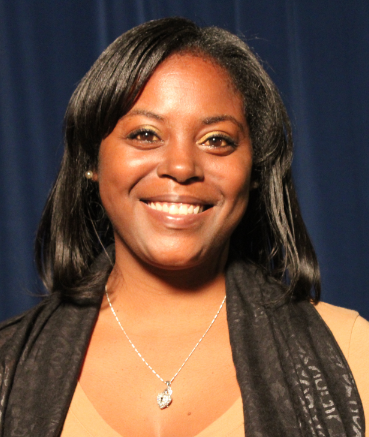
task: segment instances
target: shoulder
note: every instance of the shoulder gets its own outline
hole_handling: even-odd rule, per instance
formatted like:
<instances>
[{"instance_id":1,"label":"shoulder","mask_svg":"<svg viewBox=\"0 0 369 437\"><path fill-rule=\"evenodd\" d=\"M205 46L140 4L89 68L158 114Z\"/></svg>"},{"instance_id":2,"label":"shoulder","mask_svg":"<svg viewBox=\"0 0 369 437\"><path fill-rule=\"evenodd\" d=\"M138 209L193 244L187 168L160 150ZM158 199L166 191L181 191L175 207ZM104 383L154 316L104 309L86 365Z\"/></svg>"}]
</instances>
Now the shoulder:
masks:
<instances>
[{"instance_id":1,"label":"shoulder","mask_svg":"<svg viewBox=\"0 0 369 437\"><path fill-rule=\"evenodd\" d=\"M4 321L0 323L0 356L4 358L4 351L17 348L24 338L28 336L33 329L38 324L38 320L46 318L51 314L60 303L60 298L56 295L49 295L42 300L38 305L19 315Z\"/></svg>"},{"instance_id":2,"label":"shoulder","mask_svg":"<svg viewBox=\"0 0 369 437\"><path fill-rule=\"evenodd\" d=\"M0 323L0 352L3 348L13 336L16 331L17 331L19 326L21 325L24 318L25 313L20 315L19 315L12 318L4 321Z\"/></svg>"},{"instance_id":3,"label":"shoulder","mask_svg":"<svg viewBox=\"0 0 369 437\"><path fill-rule=\"evenodd\" d=\"M350 310L334 306L326 303L321 302L315 307L331 331L342 351L350 367L358 388L363 404L365 415L369 418L369 379L367 375L367 371L369 359L369 322L363 318L355 311Z\"/></svg>"},{"instance_id":4,"label":"shoulder","mask_svg":"<svg viewBox=\"0 0 369 437\"><path fill-rule=\"evenodd\" d=\"M57 292L47 297L40 304L21 315L3 322L0 327L0 426L5 426L1 423L2 417L6 416L6 422L11 429L17 430L17 435L29 435L25 430L34 429L33 435L52 435L43 431L46 425L49 429L58 427L75 387L99 308L97 303L92 304L80 305L64 300ZM51 419L45 422L46 416ZM10 435L5 430L4 435Z\"/></svg>"},{"instance_id":5,"label":"shoulder","mask_svg":"<svg viewBox=\"0 0 369 437\"><path fill-rule=\"evenodd\" d=\"M344 308L338 307L324 302L320 302L316 305L316 309L327 325L332 332L347 360L349 358L351 342L353 334L357 336L365 335L365 333L369 334L369 323L360 316L358 312Z\"/></svg>"}]
</instances>

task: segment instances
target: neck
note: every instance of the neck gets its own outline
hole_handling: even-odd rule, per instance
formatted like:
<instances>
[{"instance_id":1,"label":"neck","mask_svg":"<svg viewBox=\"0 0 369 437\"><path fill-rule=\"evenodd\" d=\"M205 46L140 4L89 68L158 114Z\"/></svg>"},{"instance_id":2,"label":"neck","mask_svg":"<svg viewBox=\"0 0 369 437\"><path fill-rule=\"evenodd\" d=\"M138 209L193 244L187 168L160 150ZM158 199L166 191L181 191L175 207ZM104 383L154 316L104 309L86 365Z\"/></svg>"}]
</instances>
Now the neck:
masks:
<instances>
[{"instance_id":1,"label":"neck","mask_svg":"<svg viewBox=\"0 0 369 437\"><path fill-rule=\"evenodd\" d=\"M182 314L186 316L197 317L203 316L208 319L210 313L220 304L225 294L225 286L224 271L228 250L224 250L220 255L202 264L182 269L164 269L142 263L133 256L127 256L127 253L116 248L116 258L115 265L107 283L107 287L114 306L133 318L138 319L149 318L153 320L163 316L164 311L167 317L178 317Z\"/></svg>"}]
</instances>

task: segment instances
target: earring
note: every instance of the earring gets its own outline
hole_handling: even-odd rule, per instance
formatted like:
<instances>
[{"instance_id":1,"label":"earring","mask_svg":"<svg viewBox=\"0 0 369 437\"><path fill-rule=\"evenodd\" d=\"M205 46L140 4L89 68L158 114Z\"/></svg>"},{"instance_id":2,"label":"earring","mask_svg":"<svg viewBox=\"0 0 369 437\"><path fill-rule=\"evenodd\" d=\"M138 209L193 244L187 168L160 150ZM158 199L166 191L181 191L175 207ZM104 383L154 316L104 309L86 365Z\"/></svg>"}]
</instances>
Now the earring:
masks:
<instances>
[{"instance_id":1,"label":"earring","mask_svg":"<svg viewBox=\"0 0 369 437\"><path fill-rule=\"evenodd\" d=\"M93 172L90 170L89 170L85 172L85 177L88 179L92 179L93 175Z\"/></svg>"}]
</instances>

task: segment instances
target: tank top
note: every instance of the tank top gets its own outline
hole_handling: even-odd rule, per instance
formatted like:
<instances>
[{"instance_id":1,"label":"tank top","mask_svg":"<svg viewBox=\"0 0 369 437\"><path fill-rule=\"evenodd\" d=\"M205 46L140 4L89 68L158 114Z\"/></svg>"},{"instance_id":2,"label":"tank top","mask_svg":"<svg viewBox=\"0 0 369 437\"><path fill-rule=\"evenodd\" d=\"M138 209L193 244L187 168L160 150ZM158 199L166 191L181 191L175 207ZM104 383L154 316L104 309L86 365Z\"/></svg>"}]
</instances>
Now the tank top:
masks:
<instances>
[{"instance_id":1,"label":"tank top","mask_svg":"<svg viewBox=\"0 0 369 437\"><path fill-rule=\"evenodd\" d=\"M369 417L369 388L368 377L369 347L369 322L360 317L357 312L337 307L321 302L316 308L332 332L348 362L357 385L366 417ZM87 397L79 383L78 382L65 422L61 437L127 437L119 434L104 421ZM240 397L225 413L194 437L245 437L242 401ZM369 425L365 436L369 437Z\"/></svg>"},{"instance_id":2,"label":"tank top","mask_svg":"<svg viewBox=\"0 0 369 437\"><path fill-rule=\"evenodd\" d=\"M78 383L69 409L61 436L62 437L126 437L119 434L101 417L84 392L80 384ZM244 430L244 422L241 396L226 412L198 434L194 437L245 437Z\"/></svg>"}]
</instances>

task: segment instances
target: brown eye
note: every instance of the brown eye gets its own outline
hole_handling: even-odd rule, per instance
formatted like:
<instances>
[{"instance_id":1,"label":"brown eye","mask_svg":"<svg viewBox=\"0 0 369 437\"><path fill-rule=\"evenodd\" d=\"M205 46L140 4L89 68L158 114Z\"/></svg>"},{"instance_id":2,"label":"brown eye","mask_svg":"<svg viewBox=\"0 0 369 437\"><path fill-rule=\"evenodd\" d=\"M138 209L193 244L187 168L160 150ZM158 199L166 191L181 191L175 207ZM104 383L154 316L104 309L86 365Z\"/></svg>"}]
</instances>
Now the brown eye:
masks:
<instances>
[{"instance_id":1,"label":"brown eye","mask_svg":"<svg viewBox=\"0 0 369 437\"><path fill-rule=\"evenodd\" d=\"M203 140L202 144L210 148L218 148L235 147L236 145L235 141L230 138L227 136L215 134L209 136L204 140Z\"/></svg>"},{"instance_id":2,"label":"brown eye","mask_svg":"<svg viewBox=\"0 0 369 437\"><path fill-rule=\"evenodd\" d=\"M213 147L224 147L229 145L229 141L225 141L227 140L221 137L213 136L213 137L206 138L208 139L203 143L206 145Z\"/></svg>"},{"instance_id":3,"label":"brown eye","mask_svg":"<svg viewBox=\"0 0 369 437\"><path fill-rule=\"evenodd\" d=\"M132 133L127 137L130 139L136 140L138 141L151 143L160 141L160 138L153 131L144 129L146 130L142 130L136 131Z\"/></svg>"}]
</instances>

